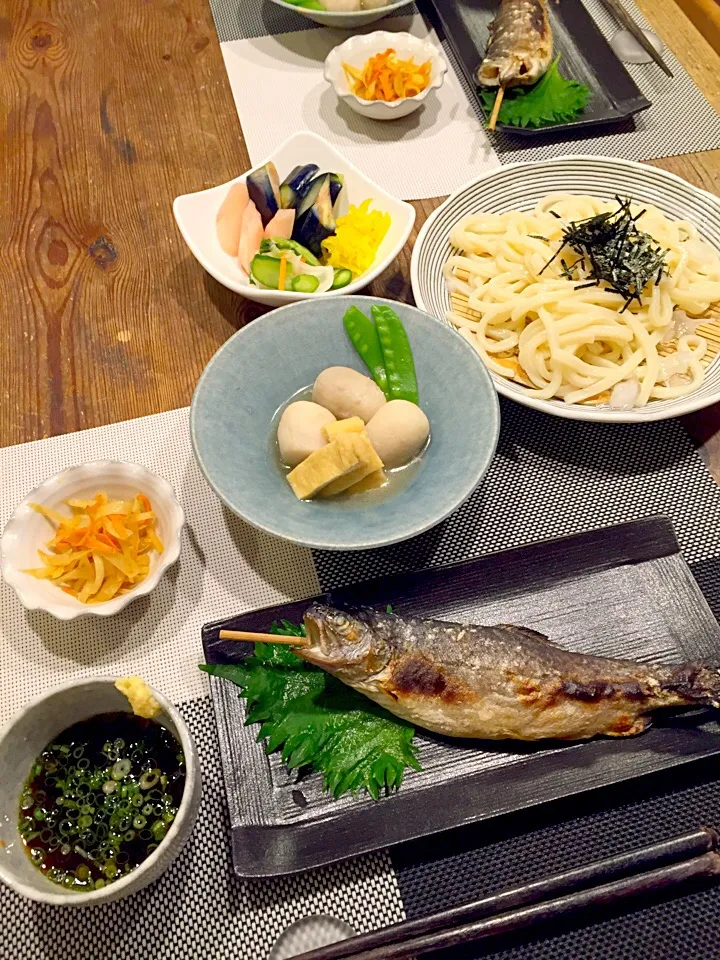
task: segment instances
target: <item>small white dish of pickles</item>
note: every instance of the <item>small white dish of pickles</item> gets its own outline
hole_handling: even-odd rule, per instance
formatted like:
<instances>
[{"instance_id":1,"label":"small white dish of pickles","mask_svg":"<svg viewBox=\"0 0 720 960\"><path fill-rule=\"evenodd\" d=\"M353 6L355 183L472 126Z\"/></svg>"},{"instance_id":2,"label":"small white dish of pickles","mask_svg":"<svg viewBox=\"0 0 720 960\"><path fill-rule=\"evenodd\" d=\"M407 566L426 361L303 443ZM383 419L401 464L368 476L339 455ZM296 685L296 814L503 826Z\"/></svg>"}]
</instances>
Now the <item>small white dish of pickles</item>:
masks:
<instances>
[{"instance_id":1,"label":"small white dish of pickles","mask_svg":"<svg viewBox=\"0 0 720 960\"><path fill-rule=\"evenodd\" d=\"M326 140L308 131L294 134L263 163L229 183L176 198L172 207L179 229L192 254L218 282L251 300L275 306L306 299L350 294L367 285L395 260L408 239L416 216L412 205L396 198L367 178Z\"/></svg>"}]
</instances>

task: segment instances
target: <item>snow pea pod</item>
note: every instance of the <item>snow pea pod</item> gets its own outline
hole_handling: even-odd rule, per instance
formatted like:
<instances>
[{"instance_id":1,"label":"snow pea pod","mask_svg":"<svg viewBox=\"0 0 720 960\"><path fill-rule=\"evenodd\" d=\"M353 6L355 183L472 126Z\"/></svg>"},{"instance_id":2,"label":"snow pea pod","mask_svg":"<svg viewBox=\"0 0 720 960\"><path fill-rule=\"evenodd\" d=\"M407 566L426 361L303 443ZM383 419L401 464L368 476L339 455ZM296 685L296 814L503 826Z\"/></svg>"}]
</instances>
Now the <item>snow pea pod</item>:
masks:
<instances>
[{"instance_id":1,"label":"snow pea pod","mask_svg":"<svg viewBox=\"0 0 720 960\"><path fill-rule=\"evenodd\" d=\"M415 367L412 352L407 334L399 317L389 306L373 305L371 309L383 356L385 370L387 375L390 399L403 399L418 405L418 391Z\"/></svg>"},{"instance_id":2,"label":"snow pea pod","mask_svg":"<svg viewBox=\"0 0 720 960\"><path fill-rule=\"evenodd\" d=\"M388 380L383 359L383 353L375 324L363 313L358 308L353 306L346 311L343 321L347 333L353 345L367 366L374 380L388 398Z\"/></svg>"}]
</instances>

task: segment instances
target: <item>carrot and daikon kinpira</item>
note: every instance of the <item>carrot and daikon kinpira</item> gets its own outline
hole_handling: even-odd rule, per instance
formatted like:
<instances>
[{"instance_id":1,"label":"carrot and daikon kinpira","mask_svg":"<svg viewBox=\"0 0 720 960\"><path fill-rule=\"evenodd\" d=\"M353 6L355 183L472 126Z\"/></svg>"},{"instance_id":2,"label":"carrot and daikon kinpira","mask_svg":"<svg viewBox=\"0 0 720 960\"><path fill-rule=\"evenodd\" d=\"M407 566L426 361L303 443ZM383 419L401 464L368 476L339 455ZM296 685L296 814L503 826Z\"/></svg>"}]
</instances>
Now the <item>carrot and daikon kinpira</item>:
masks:
<instances>
[{"instance_id":1,"label":"carrot and daikon kinpira","mask_svg":"<svg viewBox=\"0 0 720 960\"><path fill-rule=\"evenodd\" d=\"M64 502L72 512L68 515L40 504L30 503L31 507L56 525L55 535L46 543L46 550L37 550L43 566L24 571L38 578L51 580L64 591L84 603L100 603L126 593L143 580L149 572L152 550L162 554L163 547L156 530L156 515L148 498L140 492L130 499L112 499L103 491L88 499L69 499Z\"/></svg>"},{"instance_id":2,"label":"carrot and daikon kinpira","mask_svg":"<svg viewBox=\"0 0 720 960\"><path fill-rule=\"evenodd\" d=\"M400 59L394 49L389 48L369 58L363 67L359 68L347 63L343 65L351 90L357 96L368 101L379 100L390 102L418 95L430 84L432 65L430 60L418 65L412 58L406 60Z\"/></svg>"}]
</instances>

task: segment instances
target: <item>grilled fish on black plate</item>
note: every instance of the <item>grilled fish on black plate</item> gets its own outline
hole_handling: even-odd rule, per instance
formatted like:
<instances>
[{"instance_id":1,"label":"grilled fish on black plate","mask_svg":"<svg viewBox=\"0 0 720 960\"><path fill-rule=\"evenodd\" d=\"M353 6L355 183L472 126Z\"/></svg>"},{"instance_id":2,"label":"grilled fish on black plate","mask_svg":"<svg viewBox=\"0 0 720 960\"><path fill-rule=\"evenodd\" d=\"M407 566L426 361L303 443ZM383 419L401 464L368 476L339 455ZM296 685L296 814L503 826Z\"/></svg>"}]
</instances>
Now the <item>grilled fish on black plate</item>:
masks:
<instances>
[{"instance_id":1,"label":"grilled fish on black plate","mask_svg":"<svg viewBox=\"0 0 720 960\"><path fill-rule=\"evenodd\" d=\"M579 654L565 650L541 634L522 627L506 625L487 627L401 617L369 609L348 613L315 603L304 615L308 643L295 651L392 712L416 725L449 736L495 739L539 740L547 738L568 740L585 739L598 735L625 736L641 733L650 722L647 713L662 708L708 704L720 709L720 670L696 664L665 666Z\"/></svg>"},{"instance_id":2,"label":"grilled fish on black plate","mask_svg":"<svg viewBox=\"0 0 720 960\"><path fill-rule=\"evenodd\" d=\"M552 60L553 42L548 9L546 0L501 0L496 16L490 26L490 38L485 56L477 72L477 82L486 87L508 87L533 84L546 72Z\"/></svg>"}]
</instances>

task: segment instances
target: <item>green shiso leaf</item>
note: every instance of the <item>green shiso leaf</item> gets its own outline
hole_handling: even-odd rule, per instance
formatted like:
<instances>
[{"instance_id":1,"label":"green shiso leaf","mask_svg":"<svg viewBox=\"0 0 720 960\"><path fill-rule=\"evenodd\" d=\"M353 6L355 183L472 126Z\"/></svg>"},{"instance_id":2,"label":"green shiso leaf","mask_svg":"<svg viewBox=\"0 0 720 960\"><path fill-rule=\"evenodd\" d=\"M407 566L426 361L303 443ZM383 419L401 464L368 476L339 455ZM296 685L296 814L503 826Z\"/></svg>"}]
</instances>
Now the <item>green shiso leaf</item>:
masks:
<instances>
[{"instance_id":1,"label":"green shiso leaf","mask_svg":"<svg viewBox=\"0 0 720 960\"><path fill-rule=\"evenodd\" d=\"M407 767L420 771L413 727L391 715L329 674L297 657L290 648L257 643L253 656L236 665L200 665L201 670L237 684L248 705L247 724L260 723L258 741L265 740L267 753L280 751L284 763L292 769L308 766L322 774L325 788L336 797L365 790L376 800L383 792L400 787ZM303 637L305 628L284 621L271 627L270 633Z\"/></svg>"},{"instance_id":2,"label":"green shiso leaf","mask_svg":"<svg viewBox=\"0 0 720 960\"><path fill-rule=\"evenodd\" d=\"M507 126L536 128L549 125L569 122L574 119L583 111L590 97L591 90L582 83L564 78L558 70L559 54L541 79L531 87L515 87L507 89L498 116L498 122ZM484 108L488 115L492 111L497 89L480 88L479 95Z\"/></svg>"}]
</instances>

